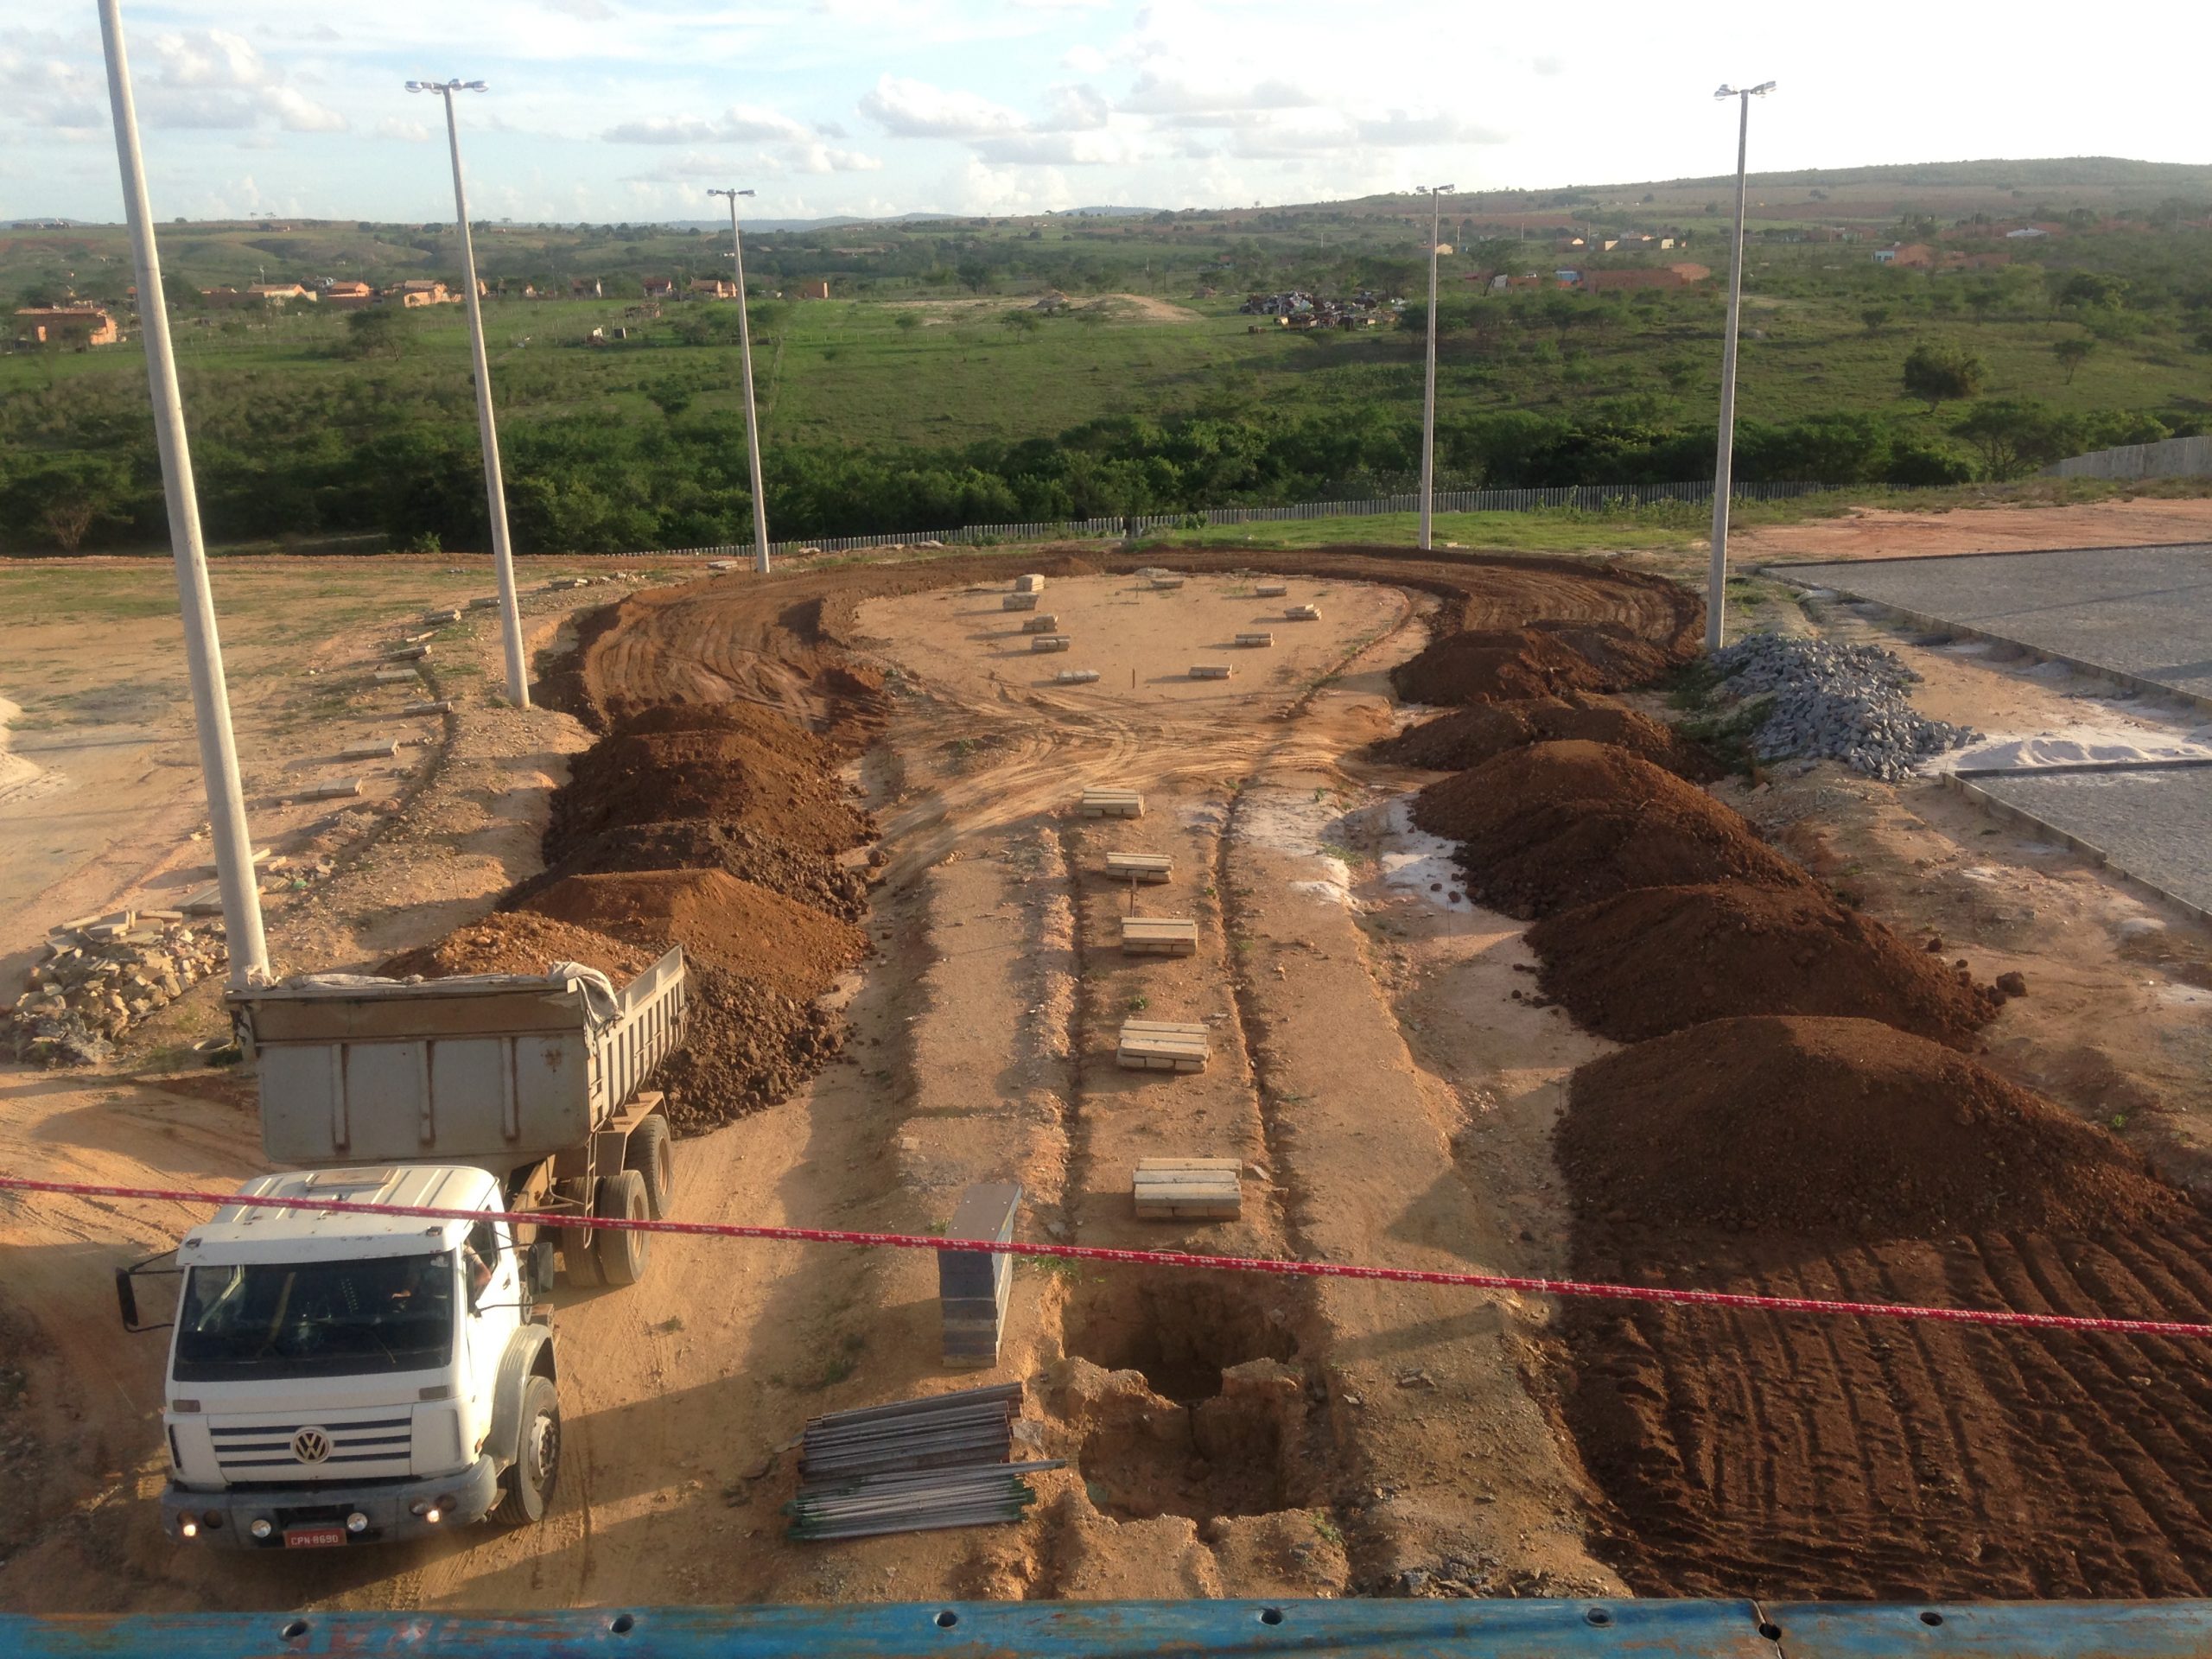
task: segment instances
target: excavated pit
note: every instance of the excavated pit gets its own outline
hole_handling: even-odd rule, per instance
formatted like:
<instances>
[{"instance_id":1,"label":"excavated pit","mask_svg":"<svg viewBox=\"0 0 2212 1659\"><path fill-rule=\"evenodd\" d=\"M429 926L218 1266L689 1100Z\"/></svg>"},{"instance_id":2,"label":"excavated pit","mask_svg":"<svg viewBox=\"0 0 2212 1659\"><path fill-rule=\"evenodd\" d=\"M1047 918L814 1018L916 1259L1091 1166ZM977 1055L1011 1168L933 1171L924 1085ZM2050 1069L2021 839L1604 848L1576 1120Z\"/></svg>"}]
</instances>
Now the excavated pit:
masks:
<instances>
[{"instance_id":1,"label":"excavated pit","mask_svg":"<svg viewBox=\"0 0 2212 1659\"><path fill-rule=\"evenodd\" d=\"M1057 1369L1051 1399L1055 1410L1081 1438L1075 1453L1092 1504L1122 1521L1173 1514L1198 1520L1268 1514L1310 1503L1317 1488L1305 1450L1308 1402L1303 1369L1296 1364L1298 1318L1292 1299L1218 1274L1148 1274L1141 1281L1102 1286L1069 1313L1068 1360Z\"/></svg>"}]
</instances>

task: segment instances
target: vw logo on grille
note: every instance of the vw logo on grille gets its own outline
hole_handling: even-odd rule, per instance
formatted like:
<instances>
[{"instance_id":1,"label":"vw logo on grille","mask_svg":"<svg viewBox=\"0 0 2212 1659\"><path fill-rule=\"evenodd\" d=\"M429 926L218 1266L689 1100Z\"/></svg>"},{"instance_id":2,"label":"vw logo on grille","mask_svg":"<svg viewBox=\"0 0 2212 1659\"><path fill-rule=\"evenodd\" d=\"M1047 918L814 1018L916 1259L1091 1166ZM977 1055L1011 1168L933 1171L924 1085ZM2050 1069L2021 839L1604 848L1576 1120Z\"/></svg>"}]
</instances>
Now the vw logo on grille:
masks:
<instances>
[{"instance_id":1,"label":"vw logo on grille","mask_svg":"<svg viewBox=\"0 0 2212 1659\"><path fill-rule=\"evenodd\" d=\"M323 1428L309 1427L300 1428L292 1438L291 1445L296 1459L302 1464L315 1464L325 1460L331 1454L332 1446L328 1433Z\"/></svg>"}]
</instances>

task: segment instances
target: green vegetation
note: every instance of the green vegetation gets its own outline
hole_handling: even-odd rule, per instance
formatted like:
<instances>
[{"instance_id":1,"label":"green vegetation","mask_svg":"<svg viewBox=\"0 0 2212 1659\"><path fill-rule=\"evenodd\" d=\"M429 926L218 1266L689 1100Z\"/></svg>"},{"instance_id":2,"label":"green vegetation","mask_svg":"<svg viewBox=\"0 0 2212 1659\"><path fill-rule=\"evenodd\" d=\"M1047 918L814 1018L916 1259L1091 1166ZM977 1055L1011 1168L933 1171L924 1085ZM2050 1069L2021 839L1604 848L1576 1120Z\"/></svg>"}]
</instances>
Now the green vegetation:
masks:
<instances>
[{"instance_id":1,"label":"green vegetation","mask_svg":"<svg viewBox=\"0 0 2212 1659\"><path fill-rule=\"evenodd\" d=\"M747 237L772 532L793 538L1370 496L1410 488L1418 469L1421 303L1397 326L1301 333L1236 310L1247 292L1289 287L1415 296L1424 285L1411 204L1381 199L1309 208L1105 219L905 221ZM2014 478L2059 454L2202 429L2212 347L2212 243L2196 174L2114 164L2008 163L1948 171L1942 219L1914 200L1914 168L1768 180L1747 260L1738 477L1917 486ZM365 536L362 547L479 548L486 536L462 308L264 313L204 308L198 289L270 276L454 277L449 228L327 226L164 230L179 349L205 521L213 541ZM479 245L494 293L486 310L514 532L525 550L592 552L734 542L750 533L734 306L642 300L644 279L714 275L722 245L700 230L485 226ZM1591 234L1640 222L1689 227L1687 249L1572 260L1597 269L1719 257L1703 181L1624 190L1503 193L1465 200L1440 326L1440 485L1445 488L1677 481L1710 472L1722 316L1716 283L1584 294L1543 285L1500 293L1457 277L1550 272L1567 261L1531 225ZM90 352L24 351L0 358L0 548L67 552L160 543L164 524L137 346ZM0 232L0 289L20 300L121 294L128 263L120 232ZM1468 546L1586 546L1587 522L1450 518L1440 533ZM1878 265L1873 247L1910 238L1970 268ZM1700 533L1695 513L1633 523L1669 545ZM826 275L839 299L807 303L773 297ZM1271 525L1269 539L1337 539L1340 527ZM1817 216L1860 240L1793 242ZM2057 227L2044 239L2010 242L2001 227L2027 219ZM1404 525L1363 519L1360 533L1411 538ZM598 282L604 297L568 299L572 277Z\"/></svg>"}]
</instances>

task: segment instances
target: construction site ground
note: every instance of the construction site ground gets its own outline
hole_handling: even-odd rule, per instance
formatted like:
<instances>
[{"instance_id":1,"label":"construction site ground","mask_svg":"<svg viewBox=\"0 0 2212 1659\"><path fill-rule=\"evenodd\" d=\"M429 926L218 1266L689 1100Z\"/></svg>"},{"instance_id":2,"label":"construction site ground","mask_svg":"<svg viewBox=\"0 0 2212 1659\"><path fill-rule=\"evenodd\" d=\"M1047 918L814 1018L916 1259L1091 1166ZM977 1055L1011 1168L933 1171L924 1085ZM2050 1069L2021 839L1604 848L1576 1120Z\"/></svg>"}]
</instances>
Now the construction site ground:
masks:
<instances>
[{"instance_id":1,"label":"construction site ground","mask_svg":"<svg viewBox=\"0 0 2212 1659\"><path fill-rule=\"evenodd\" d=\"M0 1511L0 1605L26 1611L351 1606L450 1607L1003 1597L1675 1592L1885 1594L2199 1593L2212 1586L2212 1366L2175 1344L1892 1331L1750 1315L1564 1316L1548 1301L1430 1288L1021 1262L999 1371L1032 1383L1021 1454L1069 1459L1022 1525L817 1546L783 1540L795 1437L809 1415L978 1380L940 1367L933 1258L815 1246L664 1239L640 1287L556 1296L569 1450L561 1497L543 1526L305 1559L176 1548L159 1531L161 1342L117 1328L110 1269L166 1246L204 1212L181 1205L12 1197L0 1205L0 1474L22 1500ZM1019 1179L1026 1238L1555 1275L1588 1262L1550 1141L1571 1071L1614 1050L1534 995L1524 924L1467 903L1448 846L1410 829L1402 799L1430 779L1362 755L1407 718L1387 679L1453 603L1407 557L1214 551L1166 593L1120 569L1000 556L795 571L755 595L741 576L648 591L618 628L566 626L606 590L533 599L532 645L591 701L745 698L867 742L848 769L883 829L868 930L877 954L832 993L852 1027L843 1055L792 1098L681 1143L676 1213L686 1218L932 1231L975 1181ZM1865 912L2028 988L1984 1031L1985 1063L2120 1135L2187 1185L2212 1175L2207 935L2076 857L1993 822L1937 781L1880 785L1826 766L1713 787ZM572 715L499 708L493 631L475 619L440 647L457 704L378 813L334 831L254 814L263 839L327 836L333 873L271 911L272 949L283 968L359 968L448 932L534 872L550 792L592 733ZM181 1064L181 1044L221 1026L212 985L149 1021L112 1069L0 1071L0 1167L67 1180L221 1188L262 1167L248 1080ZM1649 1279L2204 1317L2212 1271L2186 1229L2125 1260L1992 1255L1988 1240L1785 1262L1662 1242L1631 1268ZM188 743L158 772L105 767L89 732L63 820L27 793L0 807L10 951L52 922L162 887L195 820ZM1752 585L1746 608L1770 624L1879 638L1924 671L1923 710L1995 731L2062 723L2080 710L2044 682ZM365 567L306 559L274 567L258 620L226 616L233 647L358 664L359 639L431 602L410 566L378 566L405 602L315 622L304 594ZM137 618L81 617L24 631L40 664L98 652L177 742L174 666L151 601ZM1136 1160L1165 1155L1239 1159L1243 1214L1235 1222L1136 1221L1128 1191ZM272 669L239 710L248 773L315 744L315 683ZM1117 1070L1113 1033L1130 1016L1205 1025L1211 1061L1195 1076ZM1592 562L1591 583L1496 574L1504 613L1633 621ZM1071 652L1032 658L998 596L1020 569L1041 568ZM1602 1442L1576 1402L1593 1377L1657 1408L1678 1440ZM1114 921L1130 911L1197 920L1196 956L1123 958ZM1173 880L1133 892L1102 878L1109 849L1170 854ZM1141 820L1079 819L1068 810L1089 784L1141 790ZM1288 601L1258 601L1243 566L1288 579ZM2099 539L2054 509L2046 543ZM1092 685L1043 684L1061 665L1098 668ZM1198 661L1230 663L1226 683L1186 677ZM1279 606L1308 600L1320 621L1282 622Z\"/></svg>"}]
</instances>

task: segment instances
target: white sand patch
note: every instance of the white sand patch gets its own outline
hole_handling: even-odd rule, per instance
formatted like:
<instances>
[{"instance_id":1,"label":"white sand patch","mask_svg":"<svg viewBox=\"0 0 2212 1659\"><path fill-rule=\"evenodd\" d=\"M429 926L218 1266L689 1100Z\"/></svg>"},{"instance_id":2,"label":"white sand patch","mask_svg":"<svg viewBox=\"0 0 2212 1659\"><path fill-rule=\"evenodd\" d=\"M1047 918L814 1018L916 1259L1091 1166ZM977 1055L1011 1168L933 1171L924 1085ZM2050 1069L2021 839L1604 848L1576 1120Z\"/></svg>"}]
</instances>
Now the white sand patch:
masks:
<instances>
[{"instance_id":1,"label":"white sand patch","mask_svg":"<svg viewBox=\"0 0 2212 1659\"><path fill-rule=\"evenodd\" d=\"M1246 791L1238 803L1235 830L1239 840L1307 862L1313 874L1287 883L1291 890L1309 894L1336 905L1350 906L1352 875L1350 862L1341 855L1344 815L1338 798L1332 794L1257 788Z\"/></svg>"},{"instance_id":2,"label":"white sand patch","mask_svg":"<svg viewBox=\"0 0 2212 1659\"><path fill-rule=\"evenodd\" d=\"M1383 889L1391 897L1410 898L1440 911L1459 911L1469 904L1462 890L1463 874L1453 855L1455 843L1417 830L1411 823L1409 798L1402 798L1389 804L1383 818L1387 839L1379 858Z\"/></svg>"}]
</instances>

